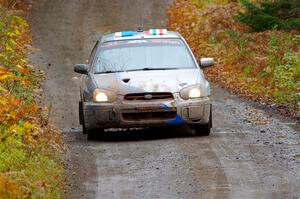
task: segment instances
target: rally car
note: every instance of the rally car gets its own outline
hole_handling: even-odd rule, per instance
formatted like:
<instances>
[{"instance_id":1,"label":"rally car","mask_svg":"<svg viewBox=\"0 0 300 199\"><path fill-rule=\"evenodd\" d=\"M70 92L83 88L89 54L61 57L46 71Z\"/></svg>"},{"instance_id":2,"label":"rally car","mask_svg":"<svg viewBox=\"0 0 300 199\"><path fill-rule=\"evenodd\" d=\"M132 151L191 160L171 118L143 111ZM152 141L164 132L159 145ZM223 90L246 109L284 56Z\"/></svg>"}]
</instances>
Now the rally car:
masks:
<instances>
[{"instance_id":1,"label":"rally car","mask_svg":"<svg viewBox=\"0 0 300 199\"><path fill-rule=\"evenodd\" d=\"M183 125L188 126L194 129L197 135L209 135L212 127L212 107L210 99L210 83L205 79L202 69L214 64L213 58L202 58L198 64L191 50L185 40L179 33L166 30L167 29L151 29L147 31L140 30L136 31L117 32L103 36L101 40L97 41L91 53L88 64L77 64L74 68L75 72L82 74L81 78L79 110L79 119L83 129L83 133L88 134L88 139L93 139L105 129L116 128L149 127L147 126L166 126Z\"/></svg>"}]
</instances>

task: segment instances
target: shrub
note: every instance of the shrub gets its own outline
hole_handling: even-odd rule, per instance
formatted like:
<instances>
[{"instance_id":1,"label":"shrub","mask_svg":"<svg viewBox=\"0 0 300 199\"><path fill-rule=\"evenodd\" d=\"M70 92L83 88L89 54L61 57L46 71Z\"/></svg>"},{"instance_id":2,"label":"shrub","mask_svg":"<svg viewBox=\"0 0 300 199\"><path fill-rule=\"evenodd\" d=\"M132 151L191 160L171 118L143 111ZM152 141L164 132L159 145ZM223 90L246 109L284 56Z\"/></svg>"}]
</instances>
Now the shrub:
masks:
<instances>
[{"instance_id":1,"label":"shrub","mask_svg":"<svg viewBox=\"0 0 300 199\"><path fill-rule=\"evenodd\" d=\"M238 18L241 22L246 24L250 26L252 31L257 32L274 29L295 29L300 27L300 0L265 0L258 4L253 3L248 0L239 0L245 9L245 12L238 14Z\"/></svg>"}]
</instances>

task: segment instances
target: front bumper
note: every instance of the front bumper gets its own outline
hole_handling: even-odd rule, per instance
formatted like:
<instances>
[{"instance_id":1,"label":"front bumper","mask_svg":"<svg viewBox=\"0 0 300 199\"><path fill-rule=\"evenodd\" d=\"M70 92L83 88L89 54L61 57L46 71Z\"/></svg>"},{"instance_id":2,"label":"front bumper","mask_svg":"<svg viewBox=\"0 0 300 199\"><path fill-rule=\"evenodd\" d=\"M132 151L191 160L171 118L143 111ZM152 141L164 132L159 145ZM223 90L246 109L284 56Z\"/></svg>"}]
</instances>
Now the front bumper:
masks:
<instances>
[{"instance_id":1,"label":"front bumper","mask_svg":"<svg viewBox=\"0 0 300 199\"><path fill-rule=\"evenodd\" d=\"M134 127L157 126L186 125L205 124L209 122L211 103L209 97L190 100L152 101L140 101L130 102L124 101L117 103L105 103L83 102L83 116L82 118L86 128L90 129L103 128L125 128Z\"/></svg>"}]
</instances>

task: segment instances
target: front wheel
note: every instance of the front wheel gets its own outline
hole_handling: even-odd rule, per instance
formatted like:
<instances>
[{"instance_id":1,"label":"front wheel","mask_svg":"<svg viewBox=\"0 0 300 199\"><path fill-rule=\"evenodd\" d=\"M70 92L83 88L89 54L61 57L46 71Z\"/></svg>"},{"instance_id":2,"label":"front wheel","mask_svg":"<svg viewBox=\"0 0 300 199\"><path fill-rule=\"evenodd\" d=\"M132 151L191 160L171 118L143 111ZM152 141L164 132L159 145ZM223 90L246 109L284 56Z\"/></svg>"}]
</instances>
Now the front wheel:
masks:
<instances>
[{"instance_id":1,"label":"front wheel","mask_svg":"<svg viewBox=\"0 0 300 199\"><path fill-rule=\"evenodd\" d=\"M208 123L199 125L198 124L195 128L195 134L199 136L206 136L210 135L212 127L212 105L210 108L210 114Z\"/></svg>"}]
</instances>

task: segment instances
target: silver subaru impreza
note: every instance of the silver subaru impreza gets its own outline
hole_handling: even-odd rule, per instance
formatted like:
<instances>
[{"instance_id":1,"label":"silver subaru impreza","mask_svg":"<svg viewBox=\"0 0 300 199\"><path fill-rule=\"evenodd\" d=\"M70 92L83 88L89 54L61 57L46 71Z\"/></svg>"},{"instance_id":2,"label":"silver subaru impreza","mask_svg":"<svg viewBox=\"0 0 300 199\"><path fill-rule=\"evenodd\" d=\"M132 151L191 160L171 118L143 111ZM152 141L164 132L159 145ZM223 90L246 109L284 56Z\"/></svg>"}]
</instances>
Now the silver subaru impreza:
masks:
<instances>
[{"instance_id":1,"label":"silver subaru impreza","mask_svg":"<svg viewBox=\"0 0 300 199\"><path fill-rule=\"evenodd\" d=\"M114 128L127 128L138 127L184 125L195 129L196 135L209 135L212 127L212 108L210 98L210 84L205 78L201 68L210 66L214 64L213 58L202 58L198 64L190 48L182 36L176 32L168 31L165 29L151 29L148 31L135 31L119 32L103 36L101 40L97 41L95 46L90 56L89 64L79 64L75 65L75 72L82 74L81 81L79 109L80 124L83 126L83 133L87 133L90 140L105 129Z\"/></svg>"}]
</instances>

